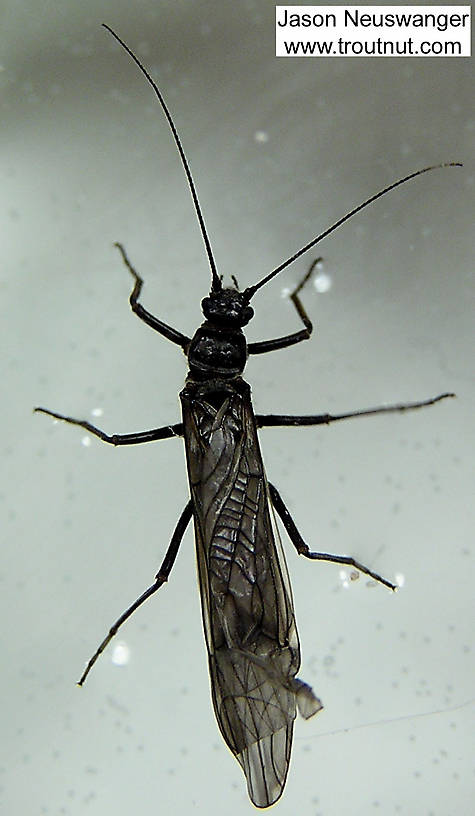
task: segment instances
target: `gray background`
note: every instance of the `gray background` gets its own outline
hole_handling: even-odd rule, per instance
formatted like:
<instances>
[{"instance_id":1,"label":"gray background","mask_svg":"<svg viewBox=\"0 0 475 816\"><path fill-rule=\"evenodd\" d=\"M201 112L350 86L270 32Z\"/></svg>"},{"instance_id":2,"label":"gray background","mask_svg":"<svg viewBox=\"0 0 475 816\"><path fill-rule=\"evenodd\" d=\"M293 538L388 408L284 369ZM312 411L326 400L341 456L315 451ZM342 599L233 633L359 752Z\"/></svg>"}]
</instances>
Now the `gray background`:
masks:
<instances>
[{"instance_id":1,"label":"gray background","mask_svg":"<svg viewBox=\"0 0 475 816\"><path fill-rule=\"evenodd\" d=\"M247 372L259 412L342 411L455 390L459 398L416 414L360 420L327 428L263 430L261 437L268 473L281 489L304 536L315 549L352 553L389 577L404 574L405 587L395 596L361 578L344 589L337 567L300 561L286 542L303 652L302 676L324 701L325 710L313 720L297 722L291 772L279 810L283 814L461 814L473 792L473 654L471 650L473 499L473 259L473 61L468 59L275 59L274 6L271 2L4 2L1 23L2 351L2 499L2 740L5 744L2 814L21 814L240 813L251 812L241 772L221 740L210 705L191 533L186 534L171 581L121 632L132 653L127 667L113 665L111 649L101 658L83 691L74 686L85 661L115 618L152 580L188 493L181 440L115 451L78 430L30 413L35 403L93 420L112 432L140 430L180 420L177 397L186 369L181 354L129 313L130 280L111 244L120 238L146 281L142 302L163 319L190 334L200 321L199 302L209 286L209 272L182 171L166 124L148 85L99 24L106 20L146 62L164 91L189 155L220 271L248 286L364 198L412 170L445 160L464 160L465 168L430 173L386 197L331 236L319 248L334 286L323 296L309 288L304 301L316 324L312 342L249 362ZM303 274L312 252L258 294L249 339L268 338L297 328L296 314L280 294Z\"/></svg>"}]
</instances>

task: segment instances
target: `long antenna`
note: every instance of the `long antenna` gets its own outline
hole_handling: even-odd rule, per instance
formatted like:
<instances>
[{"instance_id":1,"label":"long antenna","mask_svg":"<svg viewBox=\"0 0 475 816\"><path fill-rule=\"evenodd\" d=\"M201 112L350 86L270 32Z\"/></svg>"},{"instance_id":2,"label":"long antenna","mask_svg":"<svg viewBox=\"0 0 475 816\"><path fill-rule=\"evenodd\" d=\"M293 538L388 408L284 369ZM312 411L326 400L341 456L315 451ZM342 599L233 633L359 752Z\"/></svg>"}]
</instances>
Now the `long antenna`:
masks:
<instances>
[{"instance_id":1,"label":"long antenna","mask_svg":"<svg viewBox=\"0 0 475 816\"><path fill-rule=\"evenodd\" d=\"M458 162L449 162L432 166L416 171L397 181L375 194L353 209L328 228L321 233L315 238L309 242L257 283L247 288L244 293L249 301L252 298L256 291L263 286L308 250L313 247L360 211L378 199L397 187L420 175L433 170L446 167L459 167L464 166Z\"/></svg>"},{"instance_id":2,"label":"long antenna","mask_svg":"<svg viewBox=\"0 0 475 816\"><path fill-rule=\"evenodd\" d=\"M156 94L167 120L170 128L183 165L192 197L208 258L212 276L212 291L218 291L222 289L221 279L218 275L204 219L189 165L186 157L175 125L169 110L161 93L156 83L140 61L127 45L108 25L103 23L102 25L116 40L130 56L144 75Z\"/></svg>"}]
</instances>

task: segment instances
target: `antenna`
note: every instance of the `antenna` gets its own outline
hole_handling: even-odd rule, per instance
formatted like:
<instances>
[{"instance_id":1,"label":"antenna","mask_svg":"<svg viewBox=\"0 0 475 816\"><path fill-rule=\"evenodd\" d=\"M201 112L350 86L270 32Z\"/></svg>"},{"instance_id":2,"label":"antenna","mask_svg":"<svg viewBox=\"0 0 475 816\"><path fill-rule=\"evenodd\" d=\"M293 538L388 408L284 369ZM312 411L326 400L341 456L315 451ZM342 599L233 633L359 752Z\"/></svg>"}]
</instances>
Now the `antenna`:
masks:
<instances>
[{"instance_id":1,"label":"antenna","mask_svg":"<svg viewBox=\"0 0 475 816\"><path fill-rule=\"evenodd\" d=\"M190 168L185 154L175 125L169 110L161 93L157 85L146 69L137 57L126 44L108 25L103 23L102 25L116 40L130 56L144 75L154 91L157 97L168 122L171 131L183 165L193 201L201 232L208 258L212 276L212 282L211 291L218 291L222 289L222 284L217 272L216 266L202 212Z\"/></svg>"},{"instance_id":2,"label":"antenna","mask_svg":"<svg viewBox=\"0 0 475 816\"><path fill-rule=\"evenodd\" d=\"M360 211L378 199L397 187L420 175L433 170L448 167L459 167L463 166L460 162L449 162L432 166L416 171L393 183L369 198L346 214L331 226L325 230L312 240L306 244L290 257L257 283L247 288L244 293L249 301L252 298L256 291L263 286L308 250L313 247Z\"/></svg>"}]
</instances>

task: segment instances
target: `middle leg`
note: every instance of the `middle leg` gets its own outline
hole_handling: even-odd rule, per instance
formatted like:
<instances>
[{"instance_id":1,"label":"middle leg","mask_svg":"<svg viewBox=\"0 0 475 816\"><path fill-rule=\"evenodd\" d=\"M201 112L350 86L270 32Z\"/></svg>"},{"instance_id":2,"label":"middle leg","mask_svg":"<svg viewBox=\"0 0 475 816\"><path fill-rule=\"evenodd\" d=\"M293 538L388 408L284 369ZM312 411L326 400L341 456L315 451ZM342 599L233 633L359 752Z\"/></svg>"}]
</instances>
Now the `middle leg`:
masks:
<instances>
[{"instance_id":1,"label":"middle leg","mask_svg":"<svg viewBox=\"0 0 475 816\"><path fill-rule=\"evenodd\" d=\"M84 428L85 430L101 439L101 440L114 446L138 444L151 441L156 441L177 436L183 436L183 424L180 423L146 431L127 434L108 434L104 431L98 428L86 420L81 420L66 416L42 407L35 407L33 412L40 412L59 420Z\"/></svg>"},{"instance_id":2,"label":"middle leg","mask_svg":"<svg viewBox=\"0 0 475 816\"><path fill-rule=\"evenodd\" d=\"M373 408L358 410L346 413L334 415L330 414L310 415L264 415L256 414L257 427L286 426L313 426L323 424L329 424L349 418L353 418L384 413L402 413L407 411L429 406L447 398L453 398L457 395L453 393L444 393L435 397L420 401L408 403L398 403L386 406L381 406Z\"/></svg>"}]
</instances>

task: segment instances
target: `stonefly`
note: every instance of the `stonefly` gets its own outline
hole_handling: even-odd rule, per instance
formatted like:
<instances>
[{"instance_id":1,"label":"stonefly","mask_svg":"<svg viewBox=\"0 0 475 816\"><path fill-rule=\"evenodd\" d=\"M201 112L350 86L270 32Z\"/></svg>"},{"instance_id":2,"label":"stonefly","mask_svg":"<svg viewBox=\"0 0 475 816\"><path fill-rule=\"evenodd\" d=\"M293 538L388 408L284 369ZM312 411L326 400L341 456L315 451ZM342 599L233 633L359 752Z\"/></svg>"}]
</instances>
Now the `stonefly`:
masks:
<instances>
[{"instance_id":1,"label":"stonefly","mask_svg":"<svg viewBox=\"0 0 475 816\"><path fill-rule=\"evenodd\" d=\"M309 339L313 327L299 296L316 266L318 259L289 296L305 328L282 337L247 344L242 329L254 315L250 302L260 288L364 207L410 179L437 168L462 165L450 162L418 170L388 186L346 214L252 286L240 292L237 285L225 289L218 274L192 175L176 127L158 86L135 55L113 30L104 25L139 67L154 90L168 122L184 168L211 269L211 290L201 303L205 320L191 339L154 316L138 302L143 281L130 262L122 244L116 244L135 283L129 300L133 312L154 330L183 349L189 365L185 386L181 392L182 422L143 432L109 435L92 424L39 407L34 410L81 427L111 445L131 445L174 437L184 437L189 482L190 498L179 519L162 564L153 584L120 616L89 661L78 685L82 685L95 662L126 619L167 581L187 525L193 516L204 632L207 646L213 704L220 731L245 773L250 799L260 809L274 804L283 793L290 761L294 721L297 709L306 720L323 707L311 688L296 676L300 667L300 651L290 584L273 511L277 513L298 553L312 560L328 561L350 566L394 591L397 587L352 557L309 551L276 487L267 481L258 440L258 428L273 426L314 426L372 414L402 412L434 404L455 394L445 393L429 399L331 415L254 415L250 387L242 378L248 355L261 354L281 349Z\"/></svg>"}]
</instances>

